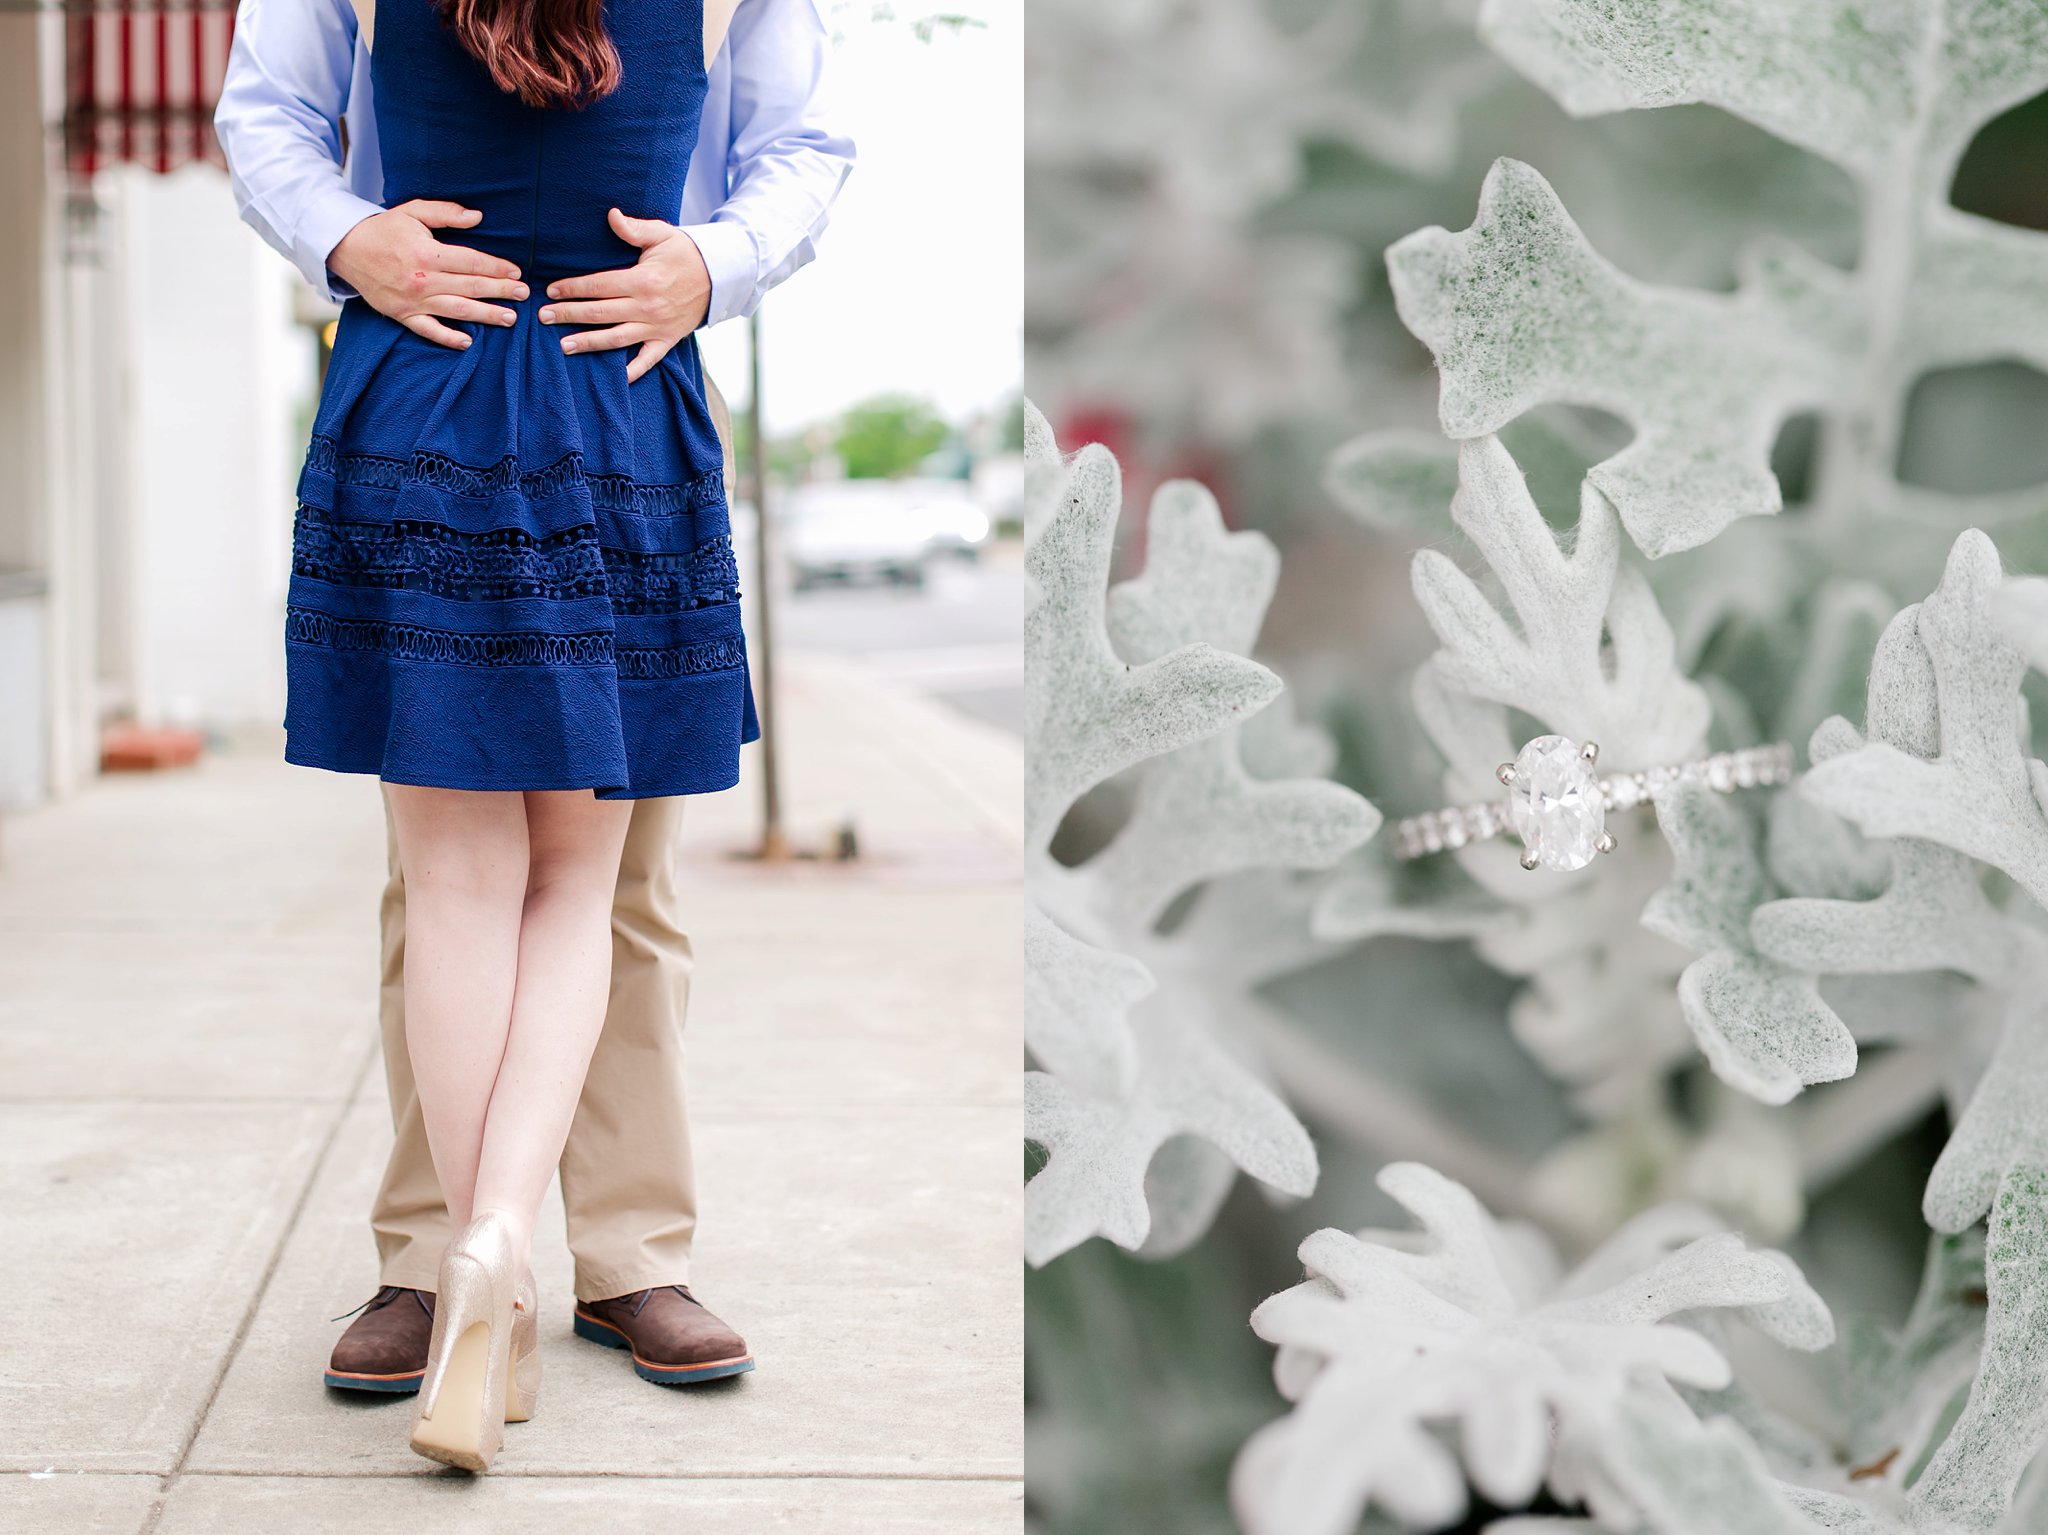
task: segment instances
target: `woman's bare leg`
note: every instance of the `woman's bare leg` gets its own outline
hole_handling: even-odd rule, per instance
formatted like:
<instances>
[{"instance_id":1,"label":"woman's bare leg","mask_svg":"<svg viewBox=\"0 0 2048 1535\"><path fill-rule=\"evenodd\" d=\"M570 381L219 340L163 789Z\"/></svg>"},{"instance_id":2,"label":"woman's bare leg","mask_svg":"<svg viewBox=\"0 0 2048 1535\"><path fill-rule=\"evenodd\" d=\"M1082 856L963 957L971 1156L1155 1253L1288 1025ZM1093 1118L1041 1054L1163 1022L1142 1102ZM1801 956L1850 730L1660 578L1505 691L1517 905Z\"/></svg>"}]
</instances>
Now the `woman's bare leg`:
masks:
<instances>
[{"instance_id":1,"label":"woman's bare leg","mask_svg":"<svg viewBox=\"0 0 2048 1535\"><path fill-rule=\"evenodd\" d=\"M404 988L407 1043L429 1145L454 1230L460 1232L470 1220L489 1107L508 1036L518 968L521 920L529 877L528 818L524 795L516 792L479 792L387 784L407 894Z\"/></svg>"},{"instance_id":2,"label":"woman's bare leg","mask_svg":"<svg viewBox=\"0 0 2048 1535\"><path fill-rule=\"evenodd\" d=\"M607 1007L612 951L611 912L631 805L578 791L526 793L527 874L508 1036L490 1096L473 1193L473 1213L496 1210L511 1220L526 1259L539 1206L561 1156Z\"/></svg>"}]
</instances>

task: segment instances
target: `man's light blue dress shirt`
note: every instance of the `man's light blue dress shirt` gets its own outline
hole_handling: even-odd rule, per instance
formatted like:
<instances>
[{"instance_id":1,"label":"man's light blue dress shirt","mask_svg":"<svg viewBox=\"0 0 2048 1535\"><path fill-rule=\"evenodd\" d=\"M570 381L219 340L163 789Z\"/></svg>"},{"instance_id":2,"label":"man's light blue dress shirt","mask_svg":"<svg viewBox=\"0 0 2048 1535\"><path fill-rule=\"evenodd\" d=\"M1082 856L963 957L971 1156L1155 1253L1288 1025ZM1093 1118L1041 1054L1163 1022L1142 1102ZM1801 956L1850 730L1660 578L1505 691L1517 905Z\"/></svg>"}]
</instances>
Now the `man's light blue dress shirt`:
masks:
<instances>
[{"instance_id":1,"label":"man's light blue dress shirt","mask_svg":"<svg viewBox=\"0 0 2048 1535\"><path fill-rule=\"evenodd\" d=\"M710 64L702 122L680 209L670 215L699 246L712 282L706 326L754 311L767 291L812 259L834 199L855 158L852 140L835 125L824 86L828 34L816 0L741 0L720 53ZM368 51L359 45L357 16L351 0L240 0L232 49L215 121L241 215L318 289L339 300L353 292L326 267L327 256L351 227L380 209L381 178ZM346 120L348 147L344 166L340 126Z\"/></svg>"}]
</instances>

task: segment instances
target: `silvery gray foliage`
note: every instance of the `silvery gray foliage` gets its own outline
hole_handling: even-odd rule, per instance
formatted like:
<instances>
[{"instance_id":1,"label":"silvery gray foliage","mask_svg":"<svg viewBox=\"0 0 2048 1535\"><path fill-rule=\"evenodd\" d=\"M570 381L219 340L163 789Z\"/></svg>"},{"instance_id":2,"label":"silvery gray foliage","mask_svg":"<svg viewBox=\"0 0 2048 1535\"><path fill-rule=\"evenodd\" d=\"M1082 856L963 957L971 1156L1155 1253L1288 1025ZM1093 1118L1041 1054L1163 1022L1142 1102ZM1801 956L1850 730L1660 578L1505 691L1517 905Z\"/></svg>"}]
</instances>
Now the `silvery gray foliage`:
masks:
<instances>
[{"instance_id":1,"label":"silvery gray foliage","mask_svg":"<svg viewBox=\"0 0 2048 1535\"><path fill-rule=\"evenodd\" d=\"M1766 837L1759 815L1698 785L1680 785L1656 797L1674 877L1643 906L1642 925L1701 954L1677 981L1679 1001L1707 1060L1730 1085L1768 1104L1856 1070L1856 1042L1821 993L1821 978L1945 970L1993 994L2004 1019L1988 1066L1964 1006L1922 1021L1917 1041L1880 1009L1866 1019L1868 1037L1955 1052L1961 1062L1927 1083L1956 1085L1966 1106L1927 1187L1925 1216L1938 1232L1958 1232L1992 1214L1990 1310L1980 1359L1954 1346L1893 1350L1888 1385L1910 1414L1878 1419L1888 1436L1926 1440L1938 1412L1976 1365L1969 1403L1911 1487L1884 1470L1851 1479L1828 1457L1785 1469L1801 1486L1798 1515L1734 1423L1719 1431L1720 1480L1661 1506L1641 1489L1670 1486L1645 1469L1703 1463L1700 1451L1658 1443L1655 1418L1632 1419L1600 1442L1642 1477L1625 1521L1600 1512L1604 1528L1683 1532L1755 1504L1735 1528L1993 1531L2048 1427L2048 1319L2037 1319L2048 1218L2038 1194L2048 1155L2048 946L2030 895L2043 875L2041 766L2027 751L2015 612L2024 624L2029 587L2010 599L1990 540L1973 531L1958 538L1940 588L1890 622L1875 648L1864 735L1838 716L1816 728L1801 792L1781 794ZM1453 515L1487 554L1513 624L1440 552L1417 557L1417 595L1446 649L1423 670L1426 683L1448 690L1422 715L1449 760L1486 761L1503 738L1473 705L1525 698L1538 724L1580 734L1616 696L1672 701L1675 679L1630 694L1631 650L1662 654L1667 633L1652 604L1614 620L1610 517L1590 485L1571 556L1529 507L1512 462L1491 438L1465 445ZM1298 1497L1353 1498L1353 1475L1301 1463ZM1401 1505L1398 1490L1389 1510L1419 1526L1447 1515ZM1522 882L1542 907L1557 898L1557 884ZM1619 709L1620 741L1642 709ZM1253 1445L1246 1466L1275 1456ZM1483 848L1460 853L1483 870ZM1470 1389L1507 1391L1490 1377ZM1986 865L2007 877L1993 890Z\"/></svg>"},{"instance_id":2,"label":"silvery gray foliage","mask_svg":"<svg viewBox=\"0 0 2048 1535\"><path fill-rule=\"evenodd\" d=\"M1674 1387L1721 1388L1732 1379L1726 1355L1688 1321L1693 1313L1725 1308L1785 1346L1813 1351L1833 1340L1832 1318L1787 1257L1750 1249L1701 1210L1667 1206L1636 1219L1569 1272L1537 1229L1494 1220L1463 1187L1415 1163L1395 1163L1379 1173L1381 1187L1415 1217L1421 1232L1315 1232L1301 1246L1306 1281L1266 1301L1253 1316L1254 1331L1278 1346L1274 1378L1294 1409L1248 1442L1233 1477L1233 1498L1248 1535L1346 1535L1369 1503L1418 1529L1455 1522L1467 1508L1466 1478L1497 1505L1523 1507L1546 1484L1560 1499L1587 1505L1602 1528L1631 1529L1645 1510L1712 1499L1726 1513L1725 1489L1756 1488L1750 1502L1794 1529L1789 1507L1762 1482L1754 1450L1738 1436L1702 1424ZM1455 1428L1456 1456L1441 1431Z\"/></svg>"},{"instance_id":3,"label":"silvery gray foliage","mask_svg":"<svg viewBox=\"0 0 2048 1535\"><path fill-rule=\"evenodd\" d=\"M1937 754L1921 755L1879 739L1818 765L1806 785L1807 795L1875 837L1909 837L1946 846L2002 870L2036 901L2048 899L2048 766L2024 749L2026 725L2018 688L2027 662L1991 609L2003 576L1996 550L1984 534L1971 530L1957 540L1940 589L1920 607L1915 626L1929 659L1933 697L1921 695L1936 726Z\"/></svg>"},{"instance_id":4,"label":"silvery gray foliage","mask_svg":"<svg viewBox=\"0 0 2048 1535\"><path fill-rule=\"evenodd\" d=\"M1263 535L1226 533L1213 497L1189 482L1164 485L1150 508L1147 565L1135 579L1109 586L1111 548L1122 506L1117 464L1095 445L1062 462L1042 415L1028 418L1031 481L1026 560L1034 594L1026 615L1028 759L1025 1043L1041 1069L1026 1076L1026 1133L1049 1157L1027 1189L1026 1257L1042 1263L1097 1233L1128 1247L1170 1251L1200 1237L1239 1167L1286 1194L1305 1194L1314 1184L1317 1159L1304 1129L1262 1078L1245 1020L1251 985L1308 954L1306 899L1267 891L1262 902L1279 927L1262 942L1241 928L1222 946L1208 930L1215 910L1232 916L1230 885L1265 870L1323 868L1373 834L1379 817L1357 794L1327 781L1328 744L1268 710L1280 681L1249 658L1277 571L1277 555ZM1060 821L1083 793L1117 776L1132 785L1131 813L1105 845L1072 868L1057 863L1050 848ZM1194 893L1195 912L1161 930L1170 906Z\"/></svg>"},{"instance_id":5,"label":"silvery gray foliage","mask_svg":"<svg viewBox=\"0 0 2048 1535\"><path fill-rule=\"evenodd\" d=\"M1674 878L1644 909L1643 925L1701 952L1678 986L1701 1047L1722 1078L1764 1102L1784 1103L1806 1083L1847 1075L1857 1064L1851 1032L1821 998L1821 979L1940 970L1990 994L2004 1017L1989 1063L1964 1027L1973 1012L1962 1005L1921 1021L1917 1039L1879 1009L1866 1037L1957 1052L1962 1064L1929 1081L1960 1086L1961 1115L1926 1189L1925 1216L1937 1232L1919 1307L1900 1331L1860 1328L1847 1362L1850 1406L1835 1447L1804 1432L1780 1431L1768 1411L1734 1396L1710 1447L1675 1417L1637 1406L1589 1437L1601 1475L1572 1485L1601 1528L1685 1535L1696 1529L1836 1530L1891 1534L2011 1529L2013 1495L2048 1430L2048 993L2048 946L2031 893L2042 871L2033 843L2047 825L2020 692L2028 583L2013 601L1989 539L1973 531L1957 539L1941 587L1886 626L1872 665L1863 733L1837 715L1816 728L1798 796L1819 818L1781 803L1770 838L1742 806L1690 784L1659 795L1655 809L1673 850ZM1463 1494L1457 1477L1389 1491L1370 1481L1373 1470L1286 1461L1255 1437L1240 1474L1299 1512L1374 1496L1417 1528L1456 1514L1416 1499ZM1522 1465L1512 1453L1467 1429L1467 1471L1480 1490ZM1308 1442L1326 1446L1388 1399L1385 1389L1359 1393ZM1515 1365L1491 1362L1463 1385L1474 1397L1512 1398ZM1982 1260L1966 1232L1988 1215L1991 1235ZM1686 990L1705 965L1712 995L1696 1006ZM1960 1295L1981 1261L1983 1310ZM1558 1459L1576 1439L1559 1408ZM1523 617L1524 634L1570 632ZM1968 1396L1951 1424L1943 1412L1967 1384ZM1461 632L1485 633L1484 620L1467 613ZM1711 1394L1724 1379L1679 1381ZM1267 1435L1303 1433L1290 1417ZM1407 1357L1396 1340L1381 1357Z\"/></svg>"},{"instance_id":6,"label":"silvery gray foliage","mask_svg":"<svg viewBox=\"0 0 2048 1535\"><path fill-rule=\"evenodd\" d=\"M1679 980L1680 1005L1708 1062L1723 1080L1765 1103L1785 1103L1807 1085L1846 1077L1855 1069L1856 1049L1852 1034L1820 996L1816 976L1784 966L1759 951L1750 936L1751 916L1778 891L1766 871L1750 814L1700 784L1680 784L1656 799L1658 822L1674 854L1674 878L1647 903L1641 918L1644 927L1703 955L1688 965Z\"/></svg>"},{"instance_id":7,"label":"silvery gray foliage","mask_svg":"<svg viewBox=\"0 0 2048 1535\"><path fill-rule=\"evenodd\" d=\"M2016 1535L2033 1527L2033 1511L2014 1506L2014 1494L2048 1431L2048 1382L2044 1382L2043 1338L2048 1336L2048 1286L2041 1281L2048 1261L2048 1171L2036 1164L2017 1164L2000 1186L1982 1255L1984 1316L1981 1347L1963 1409L1936 1440L1945 1386L1953 1387L1973 1328L1967 1318L1955 1318L1956 1299L1935 1288L1973 1264L1973 1247L1936 1251L1919 1305L1895 1344L1890 1371L1876 1382L1896 1392L1890 1413L1878 1410L1887 1445L1873 1460L1850 1468L1810 1466L1790 1495L1817 1529L1867 1535L1961 1535L1961 1531ZM1857 1424L1870 1444L1873 1419Z\"/></svg>"},{"instance_id":8,"label":"silvery gray foliage","mask_svg":"<svg viewBox=\"0 0 2048 1535\"><path fill-rule=\"evenodd\" d=\"M1474 446L1552 400L1603 407L1634 428L1627 446L1589 466L1584 502L1601 496L1651 558L1695 548L1782 504L1768 458L1781 422L1802 409L1819 412L1823 431L1817 514L1793 536L1837 566L1898 580L1899 569L1858 550L1885 549L1882 522L1943 504L1891 478L1906 390L1930 366L2039 352L2040 325L2002 334L1992 315L2031 316L2048 266L2048 240L1955 211L1944 193L1974 127L2048 84L2048 15L2027 7L1903 2L1889 7L1657 6L1589 0L1485 0L1482 29L1496 48L1577 114L1700 100L1724 106L1839 162L1860 181L1867 208L1860 266L1846 274L1785 245L1753 250L1731 295L1661 288L1629 278L1595 252L1538 172L1510 160L1497 163L1467 231L1427 230L1396 244L1387 257L1402 317L1437 357L1445 432L1464 440L1451 515L1465 527ZM2048 1330L2038 1319L2039 1169L2048 1158L2048 981L2037 902L2048 897L2048 769L2030 754L2020 673L2048 653L2048 602L2038 581L2004 582L1991 540L1974 531L1957 540L1936 594L1893 620L1876 648L1865 737L1839 716L1818 724L1803 790L1756 809L1683 786L1657 799L1674 875L1643 907L1643 926L1695 953L1675 988L1687 1024L1717 1075L1770 1105L1857 1070L1856 1037L1926 1058L1926 1092L1948 1091L1961 1115L1926 1189L1925 1215L1939 1233L1992 1220L1990 1306L1981 1359L1966 1328L1926 1351L1895 1350L1888 1384L1913 1420L1876 1419L1890 1444L1859 1479L1824 1461L1797 1468L1804 1519L1734 1514L1732 1483L1710 1505L1707 1528L1996 1529L2048 1426ZM1418 680L1419 713L1453 767L1509 745L1469 702L1475 678L1516 679L1494 695L1562 734L1552 673L1506 661L1514 634L1473 647L1478 663L1434 660ZM1379 431L1349 446L1331 467L1332 491L1380 525L1425 531L1449 481L1425 439ZM1768 546L1751 537L1733 559L1688 567L1713 594L1688 596L1691 633L1703 636L1744 606L1766 623L1792 620L1802 582L1742 584ZM1443 560L1418 557L1418 596L1442 639L1446 618L1483 634L1485 607L1462 585L1456 612L1433 591ZM1841 585L1806 612L1816 638L1867 622L1876 604ZM1858 987L1859 976L1944 971L1941 1013L1902 1016L1930 992ZM1794 717L1840 687L1841 666L1815 666L1784 714ZM1995 523L2042 514L2043 498L2034 492L1968 508ZM1936 1447L1931 1425L1974 1365L1968 1405ZM1681 1508L1636 1508L1659 1531L1694 1527ZM1533 649L1546 639L1510 601Z\"/></svg>"},{"instance_id":9,"label":"silvery gray foliage","mask_svg":"<svg viewBox=\"0 0 2048 1535\"><path fill-rule=\"evenodd\" d=\"M1706 1001L1678 983L1691 930L1682 922L1639 928L1638 915L1670 877L1670 853L1640 817L1616 816L1619 851L1576 877L1529 879L1509 842L1467 846L1455 855L1487 901L1482 906L1456 884L1407 908L1390 899L1392 879L1370 856L1331 885L1317 917L1321 934L1357 938L1388 932L1472 939L1490 964L1528 981L1509 1012L1515 1037L1552 1073L1568 1083L1591 1123L1583 1139L1558 1148L1536 1182L1533 1201L1550 1220L1590 1242L1642 1203L1675 1196L1713 1200L1751 1228L1780 1234L1795 1226L1801 1204L1794 1169L1771 1134L1736 1107L1688 1125L1671 1112L1667 1081L1690 1056L1687 1023L1729 1080L1746 1086L1735 1022L1721 1023L1715 1008L1730 986L1770 965L1754 956L1727 981L1695 965ZM1674 637L1642 572L1624 559L1620 523L1605 493L1586 482L1577 525L1563 542L1537 510L1515 460L1495 437L1462 443L1451 519L1484 561L1484 587L1446 552L1428 548L1415 557L1416 600L1442 646L1417 676L1417 715L1447 764L1443 793L1454 803L1496 796L1493 769L1516 753L1509 710L1572 739L1599 743L1603 767L1628 771L1684 761L1704 749L1711 711L1706 693L1679 668ZM1854 1058L1837 1023L1834 1045L1808 1061L1806 1081L1842 1075ZM1586 1177L1592 1164L1627 1165L1618 1179ZM1832 1020L1816 997L1816 1030ZM1722 921L1746 925L1747 908Z\"/></svg>"},{"instance_id":10,"label":"silvery gray foliage","mask_svg":"<svg viewBox=\"0 0 2048 1535\"><path fill-rule=\"evenodd\" d=\"M1847 1407L1840 1454L1809 1433L1779 1433L1768 1456L1751 1431L1760 1411L1739 1399L1725 1347L1731 1317L1794 1350L1824 1350L1834 1342L1834 1320L1788 1257L1751 1249L1697 1207L1663 1206L1636 1217L1568 1274L1535 1229L1495 1221L1459 1185L1412 1163L1383 1169L1381 1186L1416 1217L1423 1233L1318 1231L1302 1245L1306 1281L1262 1304L1252 1326L1276 1345L1275 1380L1295 1408L1248 1441L1233 1478L1233 1498L1248 1535L1337 1535L1375 1503L1407 1528L1436 1528L1462 1515L1468 1482L1502 1506L1526 1505L1540 1486L1590 1518L1508 1521L1489 1528L1530 1535L1542 1530L1656 1531L1656 1535L1813 1535L1833 1530L1867 1535L2020 1535L2012 1497L2048 1426L2041 1337L2048 1332L2048 1170L2022 1163L2001 1187L1987 1242L1970 1235L1935 1240L1914 1311L1901 1328L1855 1327L1846 1343ZM1944 1412L1967 1385L1959 1414Z\"/></svg>"},{"instance_id":11,"label":"silvery gray foliage","mask_svg":"<svg viewBox=\"0 0 2048 1535\"><path fill-rule=\"evenodd\" d=\"M1766 461L1778 427L1787 416L1825 401L1855 325L1855 313L1832 291L1829 268L1792 247L1751 258L1734 295L1665 290L1632 280L1595 253L1538 172L1516 161L1501 160L1485 182L1475 223L1461 234L1424 230L1392 246L1387 259L1402 320L1435 352L1441 373L1440 413L1445 433L1460 440L1492 433L1539 403L1558 399L1606 408L1636 428L1630 445L1593 468L1586 479L1616 506L1638 545L1654 557L1704 542L1737 517L1777 511L1780 494Z\"/></svg>"},{"instance_id":12,"label":"silvery gray foliage","mask_svg":"<svg viewBox=\"0 0 2048 1535\"><path fill-rule=\"evenodd\" d=\"M2005 1172L2018 1161L2048 1162L2048 1140L2038 1128L2048 1077L2042 998L2048 979L2048 945L2032 902L2048 878L2048 815L2037 796L2048 771L2025 747L2025 710L2019 689L2025 660L1998 617L2006 608L1997 552L1980 532L1958 538L1941 585L1925 602L1901 611L1880 642L1871 677L1865 739L1838 717L1817 730L1803 796L1889 845L1893 866L1889 884L1869 901L1791 900L1762 905L1751 922L1759 943L1791 961L1829 972L1953 971L1998 996L2004 1020L1995 1050L1972 1089L1926 1191L1924 1214L1936 1230L1957 1231L1983 1217ZM2001 870L2015 886L1995 902L1984 883L1983 865Z\"/></svg>"},{"instance_id":13,"label":"silvery gray foliage","mask_svg":"<svg viewBox=\"0 0 2048 1535\"><path fill-rule=\"evenodd\" d=\"M1454 439L1494 432L1536 403L1554 400L1602 406L1635 427L1633 440L1590 471L1651 557L1702 545L1738 518L1776 512L1783 501L1767 460L1779 425L1800 410L1817 411L1823 428L1815 516L1790 538L1811 543L1834 567L1917 581L1927 530L1945 518L2033 535L2048 504L2040 488L1965 499L1902 483L1894 475L1908 390L1926 370L2013 356L2048 367L2048 235L1962 213L1946 200L1958 161L1979 126L2048 86L2048 21L2036 7L1993 0L1896 0L1875 8L1848 0L1803 5L1612 3L1608 0L1483 0L1480 35L1507 61L1580 117L1696 101L1723 108L1843 168L1862 196L1858 265L1846 273L1779 239L1752 245L1732 295L1646 284L1627 277L1592 248L1542 176L1529 165L1502 159L1483 188L1474 225L1458 234L1427 228L1394 245L1387 259L1402 317L1439 357L1441 425Z\"/></svg>"}]
</instances>

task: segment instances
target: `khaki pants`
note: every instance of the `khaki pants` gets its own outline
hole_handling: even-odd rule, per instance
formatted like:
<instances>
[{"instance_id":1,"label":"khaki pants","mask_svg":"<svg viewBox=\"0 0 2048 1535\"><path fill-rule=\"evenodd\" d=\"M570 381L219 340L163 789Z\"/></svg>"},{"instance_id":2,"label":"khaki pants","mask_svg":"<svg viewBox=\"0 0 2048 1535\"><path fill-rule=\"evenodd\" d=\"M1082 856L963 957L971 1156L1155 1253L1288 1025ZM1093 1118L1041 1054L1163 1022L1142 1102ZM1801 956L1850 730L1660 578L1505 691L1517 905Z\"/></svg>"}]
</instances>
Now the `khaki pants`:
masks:
<instances>
[{"instance_id":1,"label":"khaki pants","mask_svg":"<svg viewBox=\"0 0 2048 1535\"><path fill-rule=\"evenodd\" d=\"M597 1301L660 1285L687 1283L696 1216L696 1194L684 1090L683 1030L692 965L692 947L683 926L676 859L684 800L665 798L635 801L625 841L613 912L613 967L608 1009L559 1167L578 1300ZM380 1020L395 1142L371 1212L383 1283L433 1292L450 1231L423 1124L405 1040L403 989L406 891L386 802L388 878L381 905L382 949ZM706 374L706 393L725 453L728 495L734 480L732 433L726 403Z\"/></svg>"},{"instance_id":2,"label":"khaki pants","mask_svg":"<svg viewBox=\"0 0 2048 1535\"><path fill-rule=\"evenodd\" d=\"M559 1166L578 1300L593 1301L687 1280L697 1200L684 1094L683 1028L692 963L691 944L681 924L677 847L684 800L663 798L635 801L627 833L613 912L613 969L608 1009ZM451 1235L422 1120L405 1040L403 989L405 889L394 837L388 837L389 875L381 907L383 950L380 1022L396 1140L371 1212L384 1284L434 1291L441 1255Z\"/></svg>"}]
</instances>

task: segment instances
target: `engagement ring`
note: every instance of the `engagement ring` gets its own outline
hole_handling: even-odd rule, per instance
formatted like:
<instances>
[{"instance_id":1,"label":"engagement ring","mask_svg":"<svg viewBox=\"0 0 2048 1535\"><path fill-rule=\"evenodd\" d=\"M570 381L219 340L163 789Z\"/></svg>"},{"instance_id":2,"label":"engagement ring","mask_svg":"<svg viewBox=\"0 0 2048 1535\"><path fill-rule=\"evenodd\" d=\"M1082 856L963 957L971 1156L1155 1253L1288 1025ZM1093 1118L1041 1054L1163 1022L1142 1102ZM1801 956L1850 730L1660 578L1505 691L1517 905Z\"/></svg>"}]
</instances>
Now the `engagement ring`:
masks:
<instances>
[{"instance_id":1,"label":"engagement ring","mask_svg":"<svg viewBox=\"0 0 2048 1535\"><path fill-rule=\"evenodd\" d=\"M1559 735L1544 735L1527 743L1512 762L1502 764L1496 774L1506 791L1502 801L1446 809L1396 822L1391 833L1394 857L1405 860L1457 848L1513 831L1525 845L1520 862L1525 869L1577 870L1617 846L1605 825L1606 812L1640 805L1677 783L1698 782L1717 792L1785 784L1793 773L1793 747L1783 742L1716 754L1686 763L1600 777L1593 771L1600 751L1596 743L1577 744Z\"/></svg>"}]
</instances>

